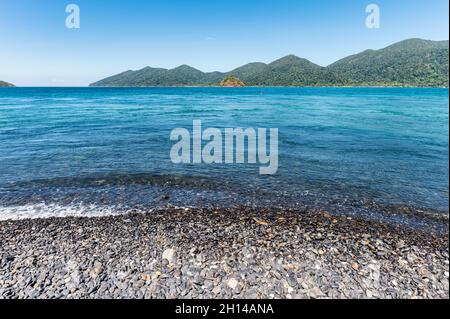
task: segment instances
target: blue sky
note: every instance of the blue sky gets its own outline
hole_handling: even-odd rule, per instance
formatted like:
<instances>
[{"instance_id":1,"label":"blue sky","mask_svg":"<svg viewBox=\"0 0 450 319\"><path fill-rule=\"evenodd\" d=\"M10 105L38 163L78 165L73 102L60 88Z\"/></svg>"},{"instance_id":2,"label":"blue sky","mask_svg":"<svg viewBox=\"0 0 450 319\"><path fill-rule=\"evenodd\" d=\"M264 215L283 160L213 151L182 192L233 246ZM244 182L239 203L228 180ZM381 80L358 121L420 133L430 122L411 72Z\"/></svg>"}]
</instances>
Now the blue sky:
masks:
<instances>
[{"instance_id":1,"label":"blue sky","mask_svg":"<svg viewBox=\"0 0 450 319\"><path fill-rule=\"evenodd\" d=\"M83 86L107 76L130 69L139 69L146 66L171 68L185 63L204 71L227 71L249 62L270 62L288 54L294 54L325 66L343 57L369 48L378 49L398 41L414 37L436 40L448 40L448 0L230 0L225 1L205 0L124 0L0 0L0 80L5 80L21 86ZM365 25L366 6L371 3L379 4L381 11L381 29L367 29ZM79 5L81 12L81 29L67 29L65 7L71 3Z\"/></svg>"}]
</instances>

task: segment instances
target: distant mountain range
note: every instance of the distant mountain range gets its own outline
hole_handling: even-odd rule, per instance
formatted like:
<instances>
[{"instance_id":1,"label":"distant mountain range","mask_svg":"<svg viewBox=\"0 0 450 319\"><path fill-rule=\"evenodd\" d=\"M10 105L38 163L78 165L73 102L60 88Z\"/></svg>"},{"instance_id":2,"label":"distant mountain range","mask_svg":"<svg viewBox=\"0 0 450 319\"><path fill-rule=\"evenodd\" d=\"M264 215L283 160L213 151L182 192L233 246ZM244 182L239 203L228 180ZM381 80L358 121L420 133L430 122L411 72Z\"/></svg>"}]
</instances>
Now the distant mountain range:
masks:
<instances>
[{"instance_id":1,"label":"distant mountain range","mask_svg":"<svg viewBox=\"0 0 450 319\"><path fill-rule=\"evenodd\" d=\"M448 87L449 81L448 75L449 69L449 41L431 41L419 39L410 39L392 45L380 50L368 50L342 59L326 67L319 66L305 59L292 55L284 57L269 64L259 63L250 63L229 72L213 72L205 73L187 65L183 65L173 69L153 68L149 67L136 71L127 71L101 80L90 85L101 87L135 87L158 86L207 86L218 85L226 78L232 76L237 78L248 86L399 86Z\"/></svg>"},{"instance_id":2,"label":"distant mountain range","mask_svg":"<svg viewBox=\"0 0 450 319\"><path fill-rule=\"evenodd\" d=\"M0 87L14 87L14 85L10 83L2 81L0 81Z\"/></svg>"}]
</instances>

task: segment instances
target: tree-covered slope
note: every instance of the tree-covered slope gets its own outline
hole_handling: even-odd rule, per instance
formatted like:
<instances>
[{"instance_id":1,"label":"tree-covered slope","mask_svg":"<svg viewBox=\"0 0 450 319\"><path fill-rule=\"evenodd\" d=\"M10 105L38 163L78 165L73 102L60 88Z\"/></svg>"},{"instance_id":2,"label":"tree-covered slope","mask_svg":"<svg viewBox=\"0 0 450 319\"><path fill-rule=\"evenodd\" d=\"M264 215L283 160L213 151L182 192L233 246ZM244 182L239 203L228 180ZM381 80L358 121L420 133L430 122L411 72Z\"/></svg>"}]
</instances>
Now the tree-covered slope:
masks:
<instances>
[{"instance_id":1,"label":"tree-covered slope","mask_svg":"<svg viewBox=\"0 0 450 319\"><path fill-rule=\"evenodd\" d=\"M305 59L300 58L293 55L289 55L273 62L263 67L260 66L258 71L250 74L242 75L239 77L248 85L301 86L305 86L324 85L332 83L334 79L333 75L325 68L315 64Z\"/></svg>"},{"instance_id":2,"label":"tree-covered slope","mask_svg":"<svg viewBox=\"0 0 450 319\"><path fill-rule=\"evenodd\" d=\"M350 56L336 62L328 67L329 70L333 71L341 84L346 85L399 85L422 86L448 86L448 66L449 56L448 41L429 41L418 39L410 39L395 44L380 50L368 50L358 54Z\"/></svg>"},{"instance_id":3,"label":"tree-covered slope","mask_svg":"<svg viewBox=\"0 0 450 319\"><path fill-rule=\"evenodd\" d=\"M92 86L104 86L121 87L121 86L128 87L126 86L134 87L154 85L159 85L157 84L163 85L162 79L164 75L167 71L167 69L146 67L142 69L137 71L131 71L131 70L106 78L91 85Z\"/></svg>"},{"instance_id":4,"label":"tree-covered slope","mask_svg":"<svg viewBox=\"0 0 450 319\"><path fill-rule=\"evenodd\" d=\"M305 59L290 55L268 64L260 63L250 63L226 73L218 72L205 73L186 65L181 66L171 70L147 67L137 71L127 71L92 84L90 86L177 86L218 85L226 76L235 76L249 86L363 86L448 86L448 41L429 41L418 39L409 39L380 50L367 50L358 54L350 56L338 61L327 67L317 65Z\"/></svg>"},{"instance_id":5,"label":"tree-covered slope","mask_svg":"<svg viewBox=\"0 0 450 319\"><path fill-rule=\"evenodd\" d=\"M234 76L240 79L243 79L248 80L253 77L267 70L268 66L267 64L263 63L255 62L257 63L249 63L235 69L230 72L227 73L227 75L232 76Z\"/></svg>"}]
</instances>

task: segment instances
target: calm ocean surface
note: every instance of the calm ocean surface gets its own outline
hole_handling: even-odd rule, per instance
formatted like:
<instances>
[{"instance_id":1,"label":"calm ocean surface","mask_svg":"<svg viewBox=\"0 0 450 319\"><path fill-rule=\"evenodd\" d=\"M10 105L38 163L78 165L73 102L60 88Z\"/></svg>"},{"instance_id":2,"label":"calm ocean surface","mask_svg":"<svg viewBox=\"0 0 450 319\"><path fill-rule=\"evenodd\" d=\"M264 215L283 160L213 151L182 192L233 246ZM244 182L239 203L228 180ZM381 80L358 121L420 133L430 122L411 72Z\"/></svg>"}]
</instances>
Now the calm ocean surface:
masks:
<instances>
[{"instance_id":1,"label":"calm ocean surface","mask_svg":"<svg viewBox=\"0 0 450 319\"><path fill-rule=\"evenodd\" d=\"M49 216L114 214L124 209L175 206L226 206L241 204L265 207L298 207L312 209L325 209L332 212L411 222L410 217L431 212L448 216L449 194L449 89L279 88L255 88L233 89L209 88L153 88L131 89L103 88L0 88L0 219ZM279 171L273 176L259 176L258 165L174 165L170 159L170 150L173 144L169 138L172 129L182 127L192 130L192 120L202 120L203 127L262 127L279 129Z\"/></svg>"}]
</instances>

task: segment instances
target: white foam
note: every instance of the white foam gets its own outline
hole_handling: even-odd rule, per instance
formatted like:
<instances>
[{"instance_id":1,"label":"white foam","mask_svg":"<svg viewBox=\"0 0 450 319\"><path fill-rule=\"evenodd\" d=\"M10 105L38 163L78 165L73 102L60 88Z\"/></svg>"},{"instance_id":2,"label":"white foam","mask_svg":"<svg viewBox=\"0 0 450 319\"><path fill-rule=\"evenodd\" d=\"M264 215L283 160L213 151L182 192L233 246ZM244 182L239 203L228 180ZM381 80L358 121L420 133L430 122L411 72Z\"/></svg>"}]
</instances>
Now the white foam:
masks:
<instances>
[{"instance_id":1,"label":"white foam","mask_svg":"<svg viewBox=\"0 0 450 319\"><path fill-rule=\"evenodd\" d=\"M59 204L48 204L41 203L37 204L28 204L24 205L0 207L0 221L13 220L33 219L57 217L99 217L126 214L126 210L117 209L117 207L92 205L78 204L61 205Z\"/></svg>"}]
</instances>

